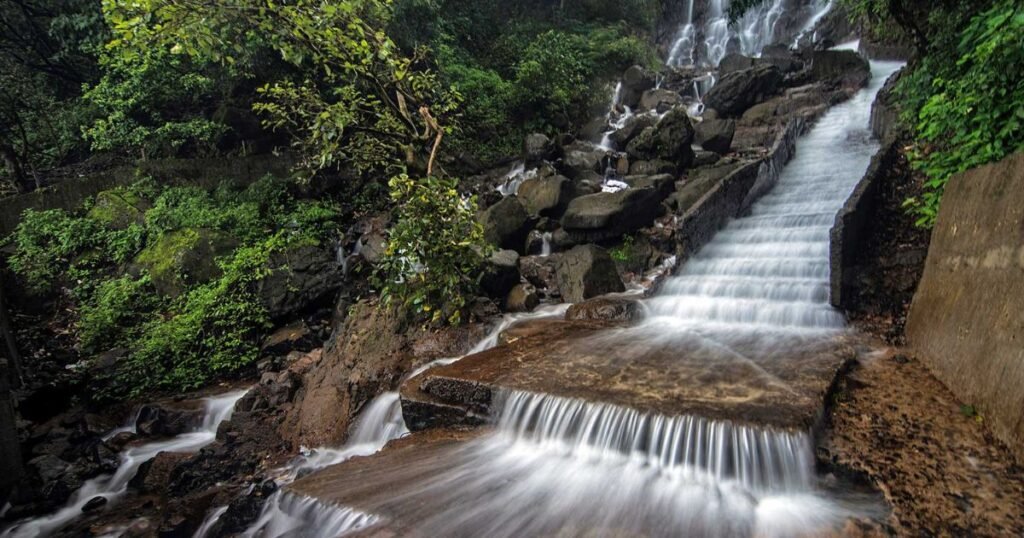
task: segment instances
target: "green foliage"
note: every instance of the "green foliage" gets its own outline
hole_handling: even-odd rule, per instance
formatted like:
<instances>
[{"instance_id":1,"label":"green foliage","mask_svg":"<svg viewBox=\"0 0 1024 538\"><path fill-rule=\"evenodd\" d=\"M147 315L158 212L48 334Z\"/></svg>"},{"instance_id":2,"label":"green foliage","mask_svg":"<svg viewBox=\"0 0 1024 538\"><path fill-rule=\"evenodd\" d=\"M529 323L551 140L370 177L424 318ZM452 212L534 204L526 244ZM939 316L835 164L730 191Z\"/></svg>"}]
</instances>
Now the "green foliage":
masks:
<instances>
[{"instance_id":1,"label":"green foliage","mask_svg":"<svg viewBox=\"0 0 1024 538\"><path fill-rule=\"evenodd\" d=\"M255 293L257 282L268 274L271 255L302 245L317 244L335 232L340 211L328 202L293 199L282 182L266 177L241 190L225 184L211 192L191 187L159 187L149 180L105 193L100 198L132 201L132 206L145 208L141 221L115 228L123 223L107 219L108 214L87 203L80 216L63 211L27 211L10 240L15 250L9 266L38 294L67 288L72 311L77 312L76 335L83 352L95 353L119 346L129 351L104 387L112 397L125 397L151 389L177 390L196 387L215 377L251 363L258 354L258 336L268 325L268 315ZM197 228L215 238L230 238L239 245L215 261L220 271L186 283L176 296L163 295L153 283L157 272L176 272L173 260L201 239ZM149 264L141 253L152 252ZM141 267L154 267L152 275Z\"/></svg>"},{"instance_id":2,"label":"green foliage","mask_svg":"<svg viewBox=\"0 0 1024 538\"><path fill-rule=\"evenodd\" d=\"M609 250L609 254L613 260L625 263L632 261L635 255L634 248L634 240L633 236L624 236L621 244Z\"/></svg>"},{"instance_id":3,"label":"green foliage","mask_svg":"<svg viewBox=\"0 0 1024 538\"><path fill-rule=\"evenodd\" d=\"M376 279L385 302L399 302L414 313L436 322L459 323L468 299L478 292L480 272L489 250L480 225L475 219L476 205L475 198L464 199L457 193L455 180L432 177L416 181L403 174L390 180L391 198L399 205L397 222L390 231L384 259L378 268Z\"/></svg>"},{"instance_id":4,"label":"green foliage","mask_svg":"<svg viewBox=\"0 0 1024 538\"><path fill-rule=\"evenodd\" d=\"M360 172L392 173L404 165L421 165L416 157L425 154L456 105L455 95L438 82L433 73L418 66L420 55L404 56L384 31L390 16L389 0L351 0L338 2L241 0L213 3L202 0L103 0L104 12L115 36L108 47L112 54L131 64L145 51L156 49L189 56L195 63L212 62L246 73L253 71L269 50L303 76L258 82L262 101L257 107L270 127L290 133L307 169L317 170L342 162Z\"/></svg>"},{"instance_id":5,"label":"green foliage","mask_svg":"<svg viewBox=\"0 0 1024 538\"><path fill-rule=\"evenodd\" d=\"M133 55L106 54L100 59L105 73L99 82L87 90L83 97L100 112L100 117L83 132L94 150L134 149L144 157L176 155L184 146L209 153L227 128L206 118L218 89L216 81L204 72L204 65L196 65L186 57L172 54L164 48L146 48Z\"/></svg>"},{"instance_id":6,"label":"green foliage","mask_svg":"<svg viewBox=\"0 0 1024 538\"><path fill-rule=\"evenodd\" d=\"M945 185L952 175L1002 158L1024 147L1024 72L1019 67L1024 64L1024 8L1013 0L1002 0L986 11L977 15L959 32L951 50L945 53L938 50L927 57L912 75L901 81L900 89L906 116L915 127L917 142L911 163L927 176L924 195L905 204L916 212L918 226L930 227L934 224Z\"/></svg>"}]
</instances>

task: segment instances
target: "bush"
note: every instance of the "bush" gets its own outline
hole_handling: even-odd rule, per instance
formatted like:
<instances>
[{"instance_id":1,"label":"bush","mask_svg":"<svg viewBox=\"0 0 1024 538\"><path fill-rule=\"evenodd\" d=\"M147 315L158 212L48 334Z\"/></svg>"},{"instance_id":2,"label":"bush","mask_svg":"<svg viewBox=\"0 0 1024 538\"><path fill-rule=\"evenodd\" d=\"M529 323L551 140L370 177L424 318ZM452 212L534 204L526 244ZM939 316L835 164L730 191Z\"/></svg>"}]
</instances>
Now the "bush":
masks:
<instances>
[{"instance_id":1,"label":"bush","mask_svg":"<svg viewBox=\"0 0 1024 538\"><path fill-rule=\"evenodd\" d=\"M973 17L961 32L953 50L947 55L937 51L929 55L914 73L901 82L900 90L911 122L916 127L917 143L911 163L928 177L922 198L906 201L918 216L917 225L927 227L934 225L945 186L951 175L1000 159L1024 147L1024 42L1024 8L1012 0L1002 0L990 9Z\"/></svg>"},{"instance_id":2,"label":"bush","mask_svg":"<svg viewBox=\"0 0 1024 538\"><path fill-rule=\"evenodd\" d=\"M463 199L456 190L457 180L432 177L416 181L403 174L390 180L391 198L399 205L397 222L390 231L384 259L377 269L376 280L385 303L399 302L414 313L435 322L460 323L468 299L478 294L481 269L489 251L481 225L475 220L476 198Z\"/></svg>"}]
</instances>

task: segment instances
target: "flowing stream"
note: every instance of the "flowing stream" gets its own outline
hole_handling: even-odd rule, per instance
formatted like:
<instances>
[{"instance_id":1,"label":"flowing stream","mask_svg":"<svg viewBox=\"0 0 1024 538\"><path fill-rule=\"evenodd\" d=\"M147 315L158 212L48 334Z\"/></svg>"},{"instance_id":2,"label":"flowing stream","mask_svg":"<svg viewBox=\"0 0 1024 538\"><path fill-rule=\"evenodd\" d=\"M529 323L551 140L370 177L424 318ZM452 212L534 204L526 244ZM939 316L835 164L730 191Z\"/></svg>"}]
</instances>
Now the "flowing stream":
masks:
<instances>
[{"instance_id":1,"label":"flowing stream","mask_svg":"<svg viewBox=\"0 0 1024 538\"><path fill-rule=\"evenodd\" d=\"M864 515L874 508L824 490L815 475L811 433L743 425L695 416L664 416L598 402L529 392L505 391L495 406L494 431L450 448L410 457L400 467L365 477L373 489L360 497L360 509L330 507L292 493L281 496L278 507L314 535L337 535L337 524L324 534L312 522L332 518L358 528L387 523L397 514L423 536L511 537L540 535L759 536L789 537L829 532L846 517ZM826 113L798 143L797 156L784 168L776 185L752 206L748 216L734 220L667 282L658 295L644 302L649 316L636 327L609 332L601 338L639 348L659 342L680 351L698 346L720 361L784 360L798 346L827 341L845 331L844 317L828 305L829 231L837 213L866 169L878 145L869 135L868 118L874 96L899 63L875 62L870 87ZM476 351L495 345L496 331Z\"/></svg>"},{"instance_id":2,"label":"flowing stream","mask_svg":"<svg viewBox=\"0 0 1024 538\"><path fill-rule=\"evenodd\" d=\"M192 453L213 442L220 424L231 417L236 403L247 393L246 389L204 399L205 408L202 421L193 431L176 436L170 439L129 447L121 453L119 466L113 475L103 475L86 481L70 498L65 506L53 514L16 523L0 535L6 538L27 538L49 535L81 516L83 507L91 500L99 497L106 498L106 506L113 504L127 491L129 481L134 477L140 466L162 452ZM134 418L129 424L114 431L104 437L109 438L117 433L134 430Z\"/></svg>"}]
</instances>

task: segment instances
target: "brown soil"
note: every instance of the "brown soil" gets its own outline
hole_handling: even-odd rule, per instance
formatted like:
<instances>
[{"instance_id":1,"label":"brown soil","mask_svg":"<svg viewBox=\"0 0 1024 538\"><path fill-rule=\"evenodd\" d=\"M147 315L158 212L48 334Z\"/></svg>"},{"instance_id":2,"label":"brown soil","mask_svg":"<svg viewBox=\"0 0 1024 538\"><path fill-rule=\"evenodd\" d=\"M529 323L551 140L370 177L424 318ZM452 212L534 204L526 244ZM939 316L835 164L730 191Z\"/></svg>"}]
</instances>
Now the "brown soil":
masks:
<instances>
[{"instance_id":1,"label":"brown soil","mask_svg":"<svg viewBox=\"0 0 1024 538\"><path fill-rule=\"evenodd\" d=\"M885 495L893 508L889 523L894 534L901 536L1024 536L1024 469L1014 463L1009 451L988 433L982 417L974 416L917 360L891 349L883 355L863 362L840 383L833 397L831 418L821 450L823 456L838 465L866 475Z\"/></svg>"}]
</instances>

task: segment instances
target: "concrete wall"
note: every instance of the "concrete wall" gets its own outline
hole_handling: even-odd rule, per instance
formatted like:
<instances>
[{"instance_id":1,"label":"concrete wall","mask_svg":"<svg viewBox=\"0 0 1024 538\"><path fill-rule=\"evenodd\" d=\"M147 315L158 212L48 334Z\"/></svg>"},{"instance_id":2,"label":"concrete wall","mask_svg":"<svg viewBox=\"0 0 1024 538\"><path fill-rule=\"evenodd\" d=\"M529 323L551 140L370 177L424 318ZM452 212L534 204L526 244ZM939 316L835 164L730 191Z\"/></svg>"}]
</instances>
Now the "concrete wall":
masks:
<instances>
[{"instance_id":1,"label":"concrete wall","mask_svg":"<svg viewBox=\"0 0 1024 538\"><path fill-rule=\"evenodd\" d=\"M947 186L927 260L923 279L913 301L907 327L908 343L963 403L976 406L995 435L1011 447L1019 461L1024 462L1024 153L1018 153L998 163L981 167L953 177Z\"/></svg>"},{"instance_id":2,"label":"concrete wall","mask_svg":"<svg viewBox=\"0 0 1024 538\"><path fill-rule=\"evenodd\" d=\"M899 149L896 143L891 139L882 145L881 149L874 155L866 173L858 183L851 195L837 215L830 233L830 299L833 306L847 310L854 308L854 300L861 270L864 265L859 256L864 250L864 244L870 234L872 222L879 199L880 186L890 168L898 157Z\"/></svg>"}]
</instances>

